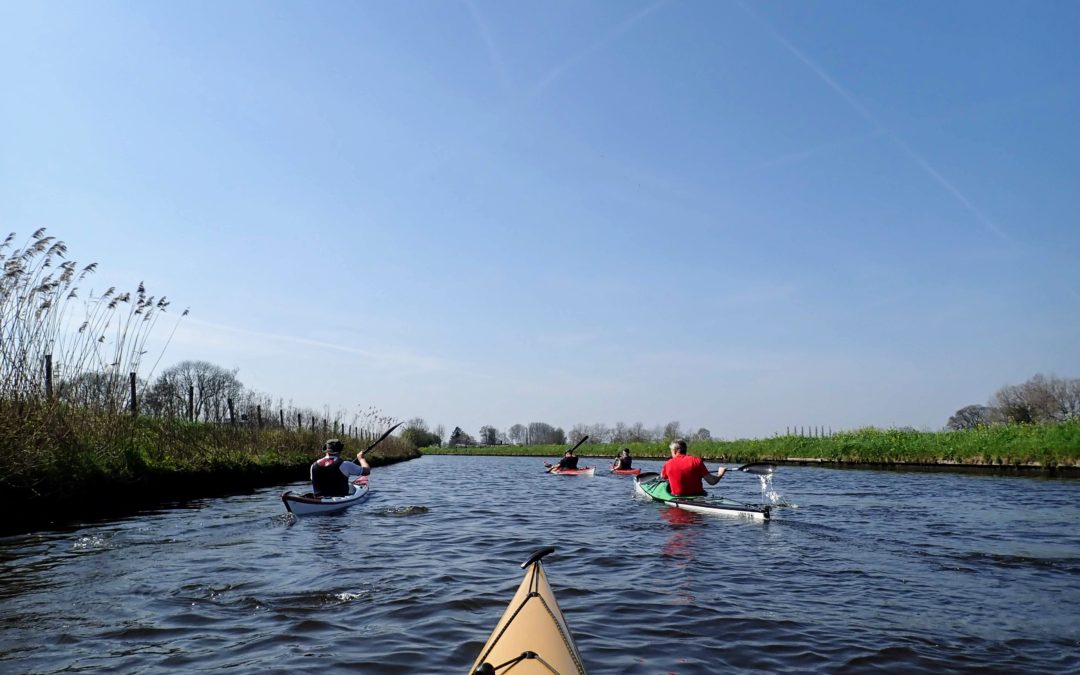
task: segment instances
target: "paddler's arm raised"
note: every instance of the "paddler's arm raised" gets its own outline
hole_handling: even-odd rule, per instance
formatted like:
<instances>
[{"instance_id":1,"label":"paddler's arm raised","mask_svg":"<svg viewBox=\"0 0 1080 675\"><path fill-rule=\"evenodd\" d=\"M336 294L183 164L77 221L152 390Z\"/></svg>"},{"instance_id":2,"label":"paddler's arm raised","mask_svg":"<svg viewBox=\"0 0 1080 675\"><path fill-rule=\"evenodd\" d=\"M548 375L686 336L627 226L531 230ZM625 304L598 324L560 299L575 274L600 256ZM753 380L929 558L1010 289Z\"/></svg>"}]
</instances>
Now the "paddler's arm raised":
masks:
<instances>
[{"instance_id":1,"label":"paddler's arm raised","mask_svg":"<svg viewBox=\"0 0 1080 675\"><path fill-rule=\"evenodd\" d=\"M715 474L707 472L706 474L702 476L705 481L711 485L715 485L722 479L726 472L726 467L719 467Z\"/></svg>"},{"instance_id":2,"label":"paddler's arm raised","mask_svg":"<svg viewBox=\"0 0 1080 675\"><path fill-rule=\"evenodd\" d=\"M363 470L363 475L370 475L371 467L364 455L366 451L362 450L356 454L356 463L360 465Z\"/></svg>"}]
</instances>

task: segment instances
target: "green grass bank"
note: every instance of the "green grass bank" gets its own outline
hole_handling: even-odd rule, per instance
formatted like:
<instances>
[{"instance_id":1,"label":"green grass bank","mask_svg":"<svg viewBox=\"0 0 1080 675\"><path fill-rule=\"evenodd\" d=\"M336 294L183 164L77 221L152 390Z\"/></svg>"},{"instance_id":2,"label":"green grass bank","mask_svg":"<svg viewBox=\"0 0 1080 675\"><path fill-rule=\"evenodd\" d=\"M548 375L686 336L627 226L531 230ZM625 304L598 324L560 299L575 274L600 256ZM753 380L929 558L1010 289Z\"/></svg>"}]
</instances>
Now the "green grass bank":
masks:
<instances>
[{"instance_id":1,"label":"green grass bank","mask_svg":"<svg viewBox=\"0 0 1080 675\"><path fill-rule=\"evenodd\" d=\"M909 430L867 428L820 438L792 436L726 441L698 441L689 444L692 453L714 461L740 463L759 461L845 465L1019 468L1042 471L1080 471L1080 420L1055 425L1000 425L960 431L929 432ZM470 448L422 448L422 454L501 455L558 458L567 446L540 446L493 446ZM587 442L576 451L580 456L612 458L621 447L629 447L633 456L642 458L665 459L669 456L666 442L615 444L591 444Z\"/></svg>"},{"instance_id":2,"label":"green grass bank","mask_svg":"<svg viewBox=\"0 0 1080 675\"><path fill-rule=\"evenodd\" d=\"M309 465L320 453L327 433L198 423L176 420L98 413L82 409L4 402L0 404L0 504L6 516L0 523L0 533L20 532L82 519L126 514L167 502L237 493L306 478ZM368 457L374 467L417 457L419 453L392 436L378 445ZM349 456L368 445L368 441L344 438Z\"/></svg>"}]
</instances>

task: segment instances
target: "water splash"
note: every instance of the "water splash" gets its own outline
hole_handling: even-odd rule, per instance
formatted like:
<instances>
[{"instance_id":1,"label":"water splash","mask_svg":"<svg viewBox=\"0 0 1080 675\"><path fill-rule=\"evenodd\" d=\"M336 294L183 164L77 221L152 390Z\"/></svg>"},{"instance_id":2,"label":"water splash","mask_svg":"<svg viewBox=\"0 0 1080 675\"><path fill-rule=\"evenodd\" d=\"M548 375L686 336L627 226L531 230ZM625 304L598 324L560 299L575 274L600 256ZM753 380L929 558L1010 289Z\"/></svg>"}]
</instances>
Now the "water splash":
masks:
<instances>
[{"instance_id":1,"label":"water splash","mask_svg":"<svg viewBox=\"0 0 1080 675\"><path fill-rule=\"evenodd\" d=\"M782 493L773 487L773 474L758 475L761 487L762 503L766 503L774 506L785 507L797 507L797 504L786 502Z\"/></svg>"},{"instance_id":2,"label":"water splash","mask_svg":"<svg viewBox=\"0 0 1080 675\"><path fill-rule=\"evenodd\" d=\"M356 600L362 598L363 594L359 593L341 592L334 596L338 601L346 602Z\"/></svg>"},{"instance_id":3,"label":"water splash","mask_svg":"<svg viewBox=\"0 0 1080 675\"><path fill-rule=\"evenodd\" d=\"M72 551L85 551L102 550L110 548L110 546L104 537L98 536L81 536L72 546Z\"/></svg>"},{"instance_id":4,"label":"water splash","mask_svg":"<svg viewBox=\"0 0 1080 675\"><path fill-rule=\"evenodd\" d=\"M407 516L424 514L429 512L428 507L419 505L411 505L407 506L390 507L379 512L379 515L388 516Z\"/></svg>"}]
</instances>

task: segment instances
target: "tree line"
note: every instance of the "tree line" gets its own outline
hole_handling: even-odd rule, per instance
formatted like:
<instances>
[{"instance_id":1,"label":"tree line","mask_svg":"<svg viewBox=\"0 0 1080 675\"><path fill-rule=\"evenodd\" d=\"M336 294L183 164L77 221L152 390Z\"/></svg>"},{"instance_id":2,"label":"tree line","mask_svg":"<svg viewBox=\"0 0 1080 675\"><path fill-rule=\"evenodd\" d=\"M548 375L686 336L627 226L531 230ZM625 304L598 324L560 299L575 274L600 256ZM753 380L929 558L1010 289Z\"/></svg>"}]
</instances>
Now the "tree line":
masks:
<instances>
[{"instance_id":1,"label":"tree line","mask_svg":"<svg viewBox=\"0 0 1080 675\"><path fill-rule=\"evenodd\" d=\"M1038 374L1021 384L1004 386L993 395L986 405L975 404L966 406L958 410L948 419L947 428L955 430L969 429L996 424L1021 423L1061 423L1080 418L1080 378L1065 378Z\"/></svg>"},{"instance_id":2,"label":"tree line","mask_svg":"<svg viewBox=\"0 0 1080 675\"><path fill-rule=\"evenodd\" d=\"M701 427L696 430L686 429L677 421L649 428L639 422L631 425L619 421L613 427L603 423L573 425L568 432L545 422L517 423L503 431L492 425L481 426L476 437L456 426L447 437L443 425L431 429L422 418L413 418L405 423L402 438L417 447L468 447L502 445L554 445L575 444L587 435L591 442L599 444L612 444L656 442L685 437L693 441L712 440L709 429Z\"/></svg>"},{"instance_id":3,"label":"tree line","mask_svg":"<svg viewBox=\"0 0 1080 675\"><path fill-rule=\"evenodd\" d=\"M248 388L238 378L238 369L230 370L207 361L186 360L167 368L149 382L136 377L136 390L140 393L136 411L141 415L206 423L252 426L272 426L313 431L331 431L344 434L351 430L365 433L391 425L396 421L373 406L351 414L343 409L332 411L327 407L322 410L297 405ZM130 405L130 397L124 384L108 373L88 372L67 380L59 380L55 386L57 400L84 408L109 410L116 407L117 400Z\"/></svg>"}]
</instances>

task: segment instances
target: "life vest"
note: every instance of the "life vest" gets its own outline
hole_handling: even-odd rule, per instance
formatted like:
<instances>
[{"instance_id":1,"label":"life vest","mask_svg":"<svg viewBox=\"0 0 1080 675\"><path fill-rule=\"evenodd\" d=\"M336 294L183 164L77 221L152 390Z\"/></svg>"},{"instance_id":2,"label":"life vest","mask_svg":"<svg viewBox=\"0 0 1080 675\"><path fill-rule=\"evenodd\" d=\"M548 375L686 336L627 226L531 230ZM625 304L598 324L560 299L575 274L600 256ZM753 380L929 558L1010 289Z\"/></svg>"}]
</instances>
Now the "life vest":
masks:
<instances>
[{"instance_id":1,"label":"life vest","mask_svg":"<svg viewBox=\"0 0 1080 675\"><path fill-rule=\"evenodd\" d=\"M558 467L561 470L577 470L578 457L574 456L570 456L568 457L564 456L560 461Z\"/></svg>"},{"instance_id":2,"label":"life vest","mask_svg":"<svg viewBox=\"0 0 1080 675\"><path fill-rule=\"evenodd\" d=\"M618 463L617 470L630 470L632 467L632 458L628 456L624 457L621 456L617 458Z\"/></svg>"},{"instance_id":3,"label":"life vest","mask_svg":"<svg viewBox=\"0 0 1080 675\"><path fill-rule=\"evenodd\" d=\"M344 460L340 457L329 456L318 460L313 464L311 472L313 493L317 496L329 497L344 496L349 495L349 488L348 477L339 470Z\"/></svg>"}]
</instances>

